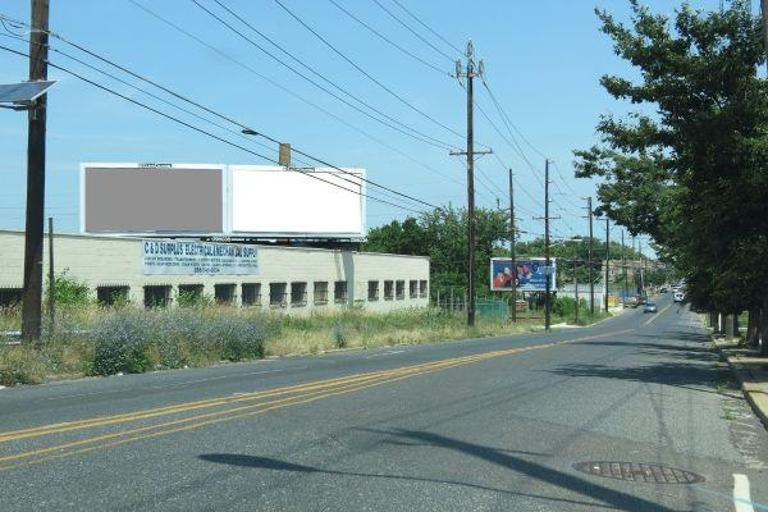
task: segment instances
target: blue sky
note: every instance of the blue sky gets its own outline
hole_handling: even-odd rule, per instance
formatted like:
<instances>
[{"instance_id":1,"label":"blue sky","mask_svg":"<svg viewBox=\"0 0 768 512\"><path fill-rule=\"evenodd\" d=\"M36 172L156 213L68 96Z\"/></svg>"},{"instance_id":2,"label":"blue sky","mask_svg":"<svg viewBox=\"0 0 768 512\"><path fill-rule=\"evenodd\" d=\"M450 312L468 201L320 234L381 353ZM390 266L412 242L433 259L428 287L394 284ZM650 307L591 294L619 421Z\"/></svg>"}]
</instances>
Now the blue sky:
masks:
<instances>
[{"instance_id":1,"label":"blue sky","mask_svg":"<svg viewBox=\"0 0 768 512\"><path fill-rule=\"evenodd\" d=\"M148 15L126 0L52 0L51 29L132 69L262 131L340 166L359 166L368 169L368 178L436 204L466 204L463 162L441 150L399 134L350 109L293 74L218 24L189 0L140 1L222 51L412 158L407 159L237 66ZM586 233L580 197L594 194L594 182L572 178L572 149L590 147L597 139L594 128L601 113L623 113L627 107L614 102L597 83L603 73L633 74L631 69L614 55L609 40L599 32L593 9L598 5L626 18L628 0L477 0L470 2L457 0L401 1L460 49L472 38L478 57L484 59L488 84L518 128L533 145L556 162L553 214L564 218L553 223L554 234L561 236ZM78 165L83 161L266 163L195 133L52 69L49 75L61 81L49 95L47 210L62 231L78 230ZM450 128L464 133L466 99L458 83L404 56L342 14L329 0L282 0L292 10L385 85ZM430 136L460 147L463 139L419 116L330 51L271 0L226 0L227 4L260 30L339 85L382 111ZM0 111L0 229L23 228L26 155L26 117L20 113ZM542 232L541 223L529 219L542 213L542 181L477 112L476 140L492 147L504 164L514 167L519 183L516 197L523 230ZM454 65L441 53L456 54L450 47L432 38L440 53L423 43L386 14L373 0L335 0L411 52L449 73ZM507 175L500 162L490 155L479 160L478 205L495 208L497 195L506 204ZM25 60L0 50L0 83L24 80L28 69ZM406 212L368 201L368 223L372 227L403 216ZM0 5L0 13L23 20L29 19L29 0L9 0ZM503 130L486 90L477 83L478 102ZM647 2L655 11L670 12L679 2L656 0ZM541 173L544 159L525 145L527 156ZM99 78L102 82L143 101L147 99L121 85ZM84 68L54 53L50 60L80 71ZM719 6L719 0L692 1L692 6L709 9ZM26 51L25 45L2 36L0 43ZM390 0L380 0L382 4L408 19ZM52 40L52 46L77 54L75 50ZM425 30L411 23L424 37L431 37ZM200 1L215 8L213 0Z\"/></svg>"}]
</instances>

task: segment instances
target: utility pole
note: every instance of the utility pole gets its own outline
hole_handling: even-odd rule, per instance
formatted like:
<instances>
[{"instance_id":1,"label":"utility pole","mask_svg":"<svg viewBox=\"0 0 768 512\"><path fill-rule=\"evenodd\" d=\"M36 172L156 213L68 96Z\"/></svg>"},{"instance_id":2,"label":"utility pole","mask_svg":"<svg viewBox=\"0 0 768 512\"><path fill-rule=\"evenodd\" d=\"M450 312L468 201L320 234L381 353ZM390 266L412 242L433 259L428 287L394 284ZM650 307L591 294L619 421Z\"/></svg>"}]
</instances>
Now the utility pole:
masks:
<instances>
[{"instance_id":1,"label":"utility pole","mask_svg":"<svg viewBox=\"0 0 768 512\"><path fill-rule=\"evenodd\" d=\"M575 322L578 326L579 322L579 312L580 308L579 299L578 276L577 275L577 264L578 260L573 258L573 275L575 291Z\"/></svg>"},{"instance_id":2,"label":"utility pole","mask_svg":"<svg viewBox=\"0 0 768 512\"><path fill-rule=\"evenodd\" d=\"M621 235L621 255L622 267L623 287L624 303L627 299L628 294L627 271L625 252L625 246L624 231L622 228Z\"/></svg>"},{"instance_id":3,"label":"utility pole","mask_svg":"<svg viewBox=\"0 0 768 512\"><path fill-rule=\"evenodd\" d=\"M24 274L22 312L22 339L26 342L39 340L41 329L43 270L42 265L44 230L45 164L46 118L47 95L44 94L34 101L29 110L28 117L27 179L26 200ZM29 81L47 80L49 8L49 0L32 0L31 9L31 20L32 30L29 36Z\"/></svg>"},{"instance_id":4,"label":"utility pole","mask_svg":"<svg viewBox=\"0 0 768 512\"><path fill-rule=\"evenodd\" d=\"M595 309L594 292L593 259L593 221L592 198L587 196L587 208L588 215L585 217L589 219L589 233L588 256L588 273L590 296L590 314L594 317Z\"/></svg>"},{"instance_id":5,"label":"utility pole","mask_svg":"<svg viewBox=\"0 0 768 512\"><path fill-rule=\"evenodd\" d=\"M551 322L551 269L550 246L550 229L549 206L549 187L550 183L549 174L549 160L545 158L545 214L544 218L545 224L545 263L546 267L545 306L545 331L549 331Z\"/></svg>"},{"instance_id":6,"label":"utility pole","mask_svg":"<svg viewBox=\"0 0 768 512\"><path fill-rule=\"evenodd\" d=\"M457 79L466 78L467 84L465 88L467 93L467 146L465 152L451 152L450 155L466 155L467 161L467 221L468 225L467 272L467 326L474 326L475 322L476 299L475 292L475 249L476 243L475 224L474 160L476 154L489 154L491 150L478 152L474 152L474 111L473 82L475 77L483 75L484 67L483 60L479 61L476 71L474 59L474 47L471 40L467 44L466 56L467 60L466 70L462 72L462 64L459 59L456 63L456 75Z\"/></svg>"},{"instance_id":7,"label":"utility pole","mask_svg":"<svg viewBox=\"0 0 768 512\"><path fill-rule=\"evenodd\" d=\"M513 322L517 321L516 309L517 299L517 277L516 254L516 232L515 217L514 194L513 171L510 167L509 172L509 189L510 211L510 252L511 260L512 282L512 306L511 317Z\"/></svg>"},{"instance_id":8,"label":"utility pole","mask_svg":"<svg viewBox=\"0 0 768 512\"><path fill-rule=\"evenodd\" d=\"M605 275L605 289L604 302L605 312L608 312L609 308L608 298L609 286L609 278L610 256L610 233L609 218L606 216L605 220L606 224L605 230L606 236L606 248Z\"/></svg>"},{"instance_id":9,"label":"utility pole","mask_svg":"<svg viewBox=\"0 0 768 512\"><path fill-rule=\"evenodd\" d=\"M48 217L48 234L49 256L49 272L48 279L49 277L48 296L48 305L50 320L50 328L52 332L55 325L55 293L54 254L54 250L53 217Z\"/></svg>"}]
</instances>

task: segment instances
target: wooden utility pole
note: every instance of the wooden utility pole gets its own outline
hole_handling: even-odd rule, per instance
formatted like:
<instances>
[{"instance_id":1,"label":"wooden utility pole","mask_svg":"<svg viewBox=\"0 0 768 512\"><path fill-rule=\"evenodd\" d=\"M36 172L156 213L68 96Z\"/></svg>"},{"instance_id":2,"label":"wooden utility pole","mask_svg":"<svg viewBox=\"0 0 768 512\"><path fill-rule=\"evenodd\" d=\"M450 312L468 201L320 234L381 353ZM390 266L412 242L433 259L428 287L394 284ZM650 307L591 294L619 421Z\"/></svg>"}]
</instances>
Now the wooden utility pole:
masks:
<instances>
[{"instance_id":1,"label":"wooden utility pole","mask_svg":"<svg viewBox=\"0 0 768 512\"><path fill-rule=\"evenodd\" d=\"M514 194L513 173L512 169L509 169L509 189L510 211L510 245L512 289L512 303L511 318L513 322L517 321L516 309L517 299L517 277L516 254L516 228L515 217Z\"/></svg>"},{"instance_id":2,"label":"wooden utility pole","mask_svg":"<svg viewBox=\"0 0 768 512\"><path fill-rule=\"evenodd\" d=\"M594 237L593 232L593 221L592 198L587 196L587 210L588 214L587 217L589 221L589 233L588 256L588 274L589 282L590 304L590 314L594 316L595 310L594 290L593 261L593 241Z\"/></svg>"},{"instance_id":3,"label":"wooden utility pole","mask_svg":"<svg viewBox=\"0 0 768 512\"><path fill-rule=\"evenodd\" d=\"M48 289L48 305L50 320L50 328L52 332L55 325L55 292L54 255L54 246L53 217L48 217L48 234L49 256L49 271L48 276L49 280Z\"/></svg>"},{"instance_id":4,"label":"wooden utility pole","mask_svg":"<svg viewBox=\"0 0 768 512\"><path fill-rule=\"evenodd\" d=\"M467 59L466 70L462 71L461 61L456 61L456 75L457 79L466 78L467 104L466 108L467 116L467 146L465 152L451 152L450 155L466 155L467 161L467 213L468 235L467 260L467 325L472 327L475 323L476 297L475 292L475 250L476 242L475 209L474 174L474 160L476 154L487 154L492 151L475 152L474 147L474 110L473 83L475 76L483 76L483 64L481 60L476 68L474 57L474 48L471 40L467 44L466 55Z\"/></svg>"},{"instance_id":5,"label":"wooden utility pole","mask_svg":"<svg viewBox=\"0 0 768 512\"><path fill-rule=\"evenodd\" d=\"M605 271L605 287L604 304L605 312L608 312L609 308L608 296L609 294L609 279L610 257L610 232L609 219L606 215L605 222L606 222L605 233L606 238Z\"/></svg>"},{"instance_id":6,"label":"wooden utility pole","mask_svg":"<svg viewBox=\"0 0 768 512\"><path fill-rule=\"evenodd\" d=\"M43 94L31 104L28 114L27 182L26 197L24 276L24 283L22 309L22 339L26 342L39 340L41 331L43 272L42 264L44 232L45 162L46 120L47 95ZM49 0L31 0L31 22L32 30L29 36L29 81L47 80L49 8Z\"/></svg>"}]
</instances>

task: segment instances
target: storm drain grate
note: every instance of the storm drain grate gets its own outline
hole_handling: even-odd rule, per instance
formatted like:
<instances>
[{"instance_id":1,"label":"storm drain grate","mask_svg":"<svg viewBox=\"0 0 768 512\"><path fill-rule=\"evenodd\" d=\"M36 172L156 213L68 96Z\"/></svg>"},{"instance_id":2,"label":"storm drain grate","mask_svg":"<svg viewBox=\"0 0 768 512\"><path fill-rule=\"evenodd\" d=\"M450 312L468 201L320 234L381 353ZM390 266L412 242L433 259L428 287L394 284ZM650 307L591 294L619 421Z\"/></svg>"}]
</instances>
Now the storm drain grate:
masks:
<instances>
[{"instance_id":1,"label":"storm drain grate","mask_svg":"<svg viewBox=\"0 0 768 512\"><path fill-rule=\"evenodd\" d=\"M691 484L704 482L705 478L701 475L677 468L655 464L612 461L589 461L577 463L573 467L579 471L591 475L627 481L642 483L675 484Z\"/></svg>"}]
</instances>

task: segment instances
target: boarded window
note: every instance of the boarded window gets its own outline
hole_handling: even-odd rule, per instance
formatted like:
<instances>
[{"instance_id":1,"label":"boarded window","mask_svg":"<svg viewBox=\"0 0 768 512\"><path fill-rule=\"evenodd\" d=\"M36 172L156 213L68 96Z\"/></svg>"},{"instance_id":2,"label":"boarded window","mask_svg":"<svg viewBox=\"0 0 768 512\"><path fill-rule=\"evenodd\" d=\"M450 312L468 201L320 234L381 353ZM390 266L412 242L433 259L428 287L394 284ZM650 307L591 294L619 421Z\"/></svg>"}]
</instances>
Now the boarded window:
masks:
<instances>
[{"instance_id":1,"label":"boarded window","mask_svg":"<svg viewBox=\"0 0 768 512\"><path fill-rule=\"evenodd\" d=\"M393 300L394 296L394 282L390 280L385 280L384 283L384 300Z\"/></svg>"},{"instance_id":2,"label":"boarded window","mask_svg":"<svg viewBox=\"0 0 768 512\"><path fill-rule=\"evenodd\" d=\"M219 304L230 304L234 301L235 297L235 284L214 284L214 293L215 301Z\"/></svg>"},{"instance_id":3,"label":"boarded window","mask_svg":"<svg viewBox=\"0 0 768 512\"><path fill-rule=\"evenodd\" d=\"M317 305L324 305L328 303L328 282L314 282L314 303Z\"/></svg>"},{"instance_id":4,"label":"boarded window","mask_svg":"<svg viewBox=\"0 0 768 512\"><path fill-rule=\"evenodd\" d=\"M96 288L98 303L103 306L113 306L119 304L124 304L128 302L129 292L129 286L100 286Z\"/></svg>"},{"instance_id":5,"label":"boarded window","mask_svg":"<svg viewBox=\"0 0 768 512\"><path fill-rule=\"evenodd\" d=\"M241 286L241 296L242 304L248 306L256 306L261 305L261 283L243 283Z\"/></svg>"},{"instance_id":6,"label":"boarded window","mask_svg":"<svg viewBox=\"0 0 768 512\"><path fill-rule=\"evenodd\" d=\"M403 300L405 297L405 281L403 280L397 280L396 283L396 299L399 300Z\"/></svg>"},{"instance_id":7,"label":"boarded window","mask_svg":"<svg viewBox=\"0 0 768 512\"><path fill-rule=\"evenodd\" d=\"M336 303L342 303L346 302L348 298L347 281L336 281L334 289L334 298Z\"/></svg>"},{"instance_id":8,"label":"boarded window","mask_svg":"<svg viewBox=\"0 0 768 512\"><path fill-rule=\"evenodd\" d=\"M418 298L418 281L416 280L410 280L409 283L409 298L413 299Z\"/></svg>"},{"instance_id":9,"label":"boarded window","mask_svg":"<svg viewBox=\"0 0 768 512\"><path fill-rule=\"evenodd\" d=\"M379 281L368 281L368 301L379 301Z\"/></svg>"},{"instance_id":10,"label":"boarded window","mask_svg":"<svg viewBox=\"0 0 768 512\"><path fill-rule=\"evenodd\" d=\"M286 307L287 283L270 283L270 307Z\"/></svg>"},{"instance_id":11,"label":"boarded window","mask_svg":"<svg viewBox=\"0 0 768 512\"><path fill-rule=\"evenodd\" d=\"M183 284L178 286L178 293L177 304L182 307L187 306L192 306L202 303L204 292L204 285L200 284Z\"/></svg>"},{"instance_id":12,"label":"boarded window","mask_svg":"<svg viewBox=\"0 0 768 512\"><path fill-rule=\"evenodd\" d=\"M22 300L23 290L22 288L0 288L0 307L12 307L16 306L20 304Z\"/></svg>"},{"instance_id":13,"label":"boarded window","mask_svg":"<svg viewBox=\"0 0 768 512\"><path fill-rule=\"evenodd\" d=\"M171 295L172 286L158 285L150 285L148 286L144 286L144 305L146 308L165 307L169 304Z\"/></svg>"},{"instance_id":14,"label":"boarded window","mask_svg":"<svg viewBox=\"0 0 768 512\"><path fill-rule=\"evenodd\" d=\"M301 307L306 305L307 299L307 282L292 282L291 285L291 307Z\"/></svg>"}]
</instances>

